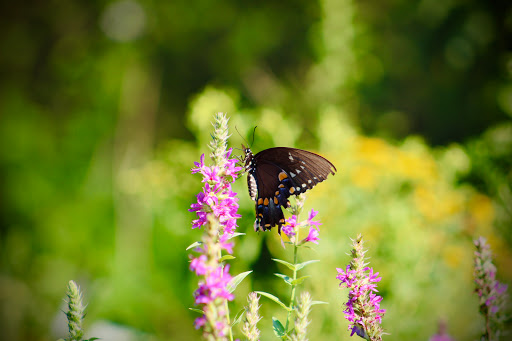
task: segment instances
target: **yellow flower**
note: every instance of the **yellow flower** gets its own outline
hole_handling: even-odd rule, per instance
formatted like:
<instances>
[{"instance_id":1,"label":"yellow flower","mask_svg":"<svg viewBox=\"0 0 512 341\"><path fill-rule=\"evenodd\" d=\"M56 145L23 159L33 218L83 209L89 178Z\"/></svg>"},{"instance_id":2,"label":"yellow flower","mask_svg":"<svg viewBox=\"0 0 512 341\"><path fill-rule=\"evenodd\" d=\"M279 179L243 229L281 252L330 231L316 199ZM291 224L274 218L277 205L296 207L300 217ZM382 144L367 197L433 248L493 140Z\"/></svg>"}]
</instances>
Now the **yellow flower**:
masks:
<instances>
[{"instance_id":1,"label":"yellow flower","mask_svg":"<svg viewBox=\"0 0 512 341\"><path fill-rule=\"evenodd\" d=\"M357 166L352 170L351 175L352 183L356 186L366 189L372 189L376 187L376 176L374 168L366 166Z\"/></svg>"},{"instance_id":2,"label":"yellow flower","mask_svg":"<svg viewBox=\"0 0 512 341\"><path fill-rule=\"evenodd\" d=\"M494 220L495 214L494 208L492 202L490 198L484 195L480 194L475 194L470 198L468 205L468 209L478 227L486 227L491 225Z\"/></svg>"},{"instance_id":3,"label":"yellow flower","mask_svg":"<svg viewBox=\"0 0 512 341\"><path fill-rule=\"evenodd\" d=\"M429 220L434 221L440 221L450 217L457 213L462 212L464 207L463 202L463 197L459 193L447 190L442 188L423 185L420 185L416 187L414 194L414 201L417 208L421 214Z\"/></svg>"}]
</instances>

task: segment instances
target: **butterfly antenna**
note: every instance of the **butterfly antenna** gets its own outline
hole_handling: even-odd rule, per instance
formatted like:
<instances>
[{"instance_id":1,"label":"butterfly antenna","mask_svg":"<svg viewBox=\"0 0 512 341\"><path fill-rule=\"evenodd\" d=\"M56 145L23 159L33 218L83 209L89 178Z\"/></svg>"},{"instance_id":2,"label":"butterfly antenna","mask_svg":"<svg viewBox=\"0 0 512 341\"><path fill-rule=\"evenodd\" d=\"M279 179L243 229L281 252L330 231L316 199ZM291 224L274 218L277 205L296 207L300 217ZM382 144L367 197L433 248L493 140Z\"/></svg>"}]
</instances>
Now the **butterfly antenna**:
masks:
<instances>
[{"instance_id":1,"label":"butterfly antenna","mask_svg":"<svg viewBox=\"0 0 512 341\"><path fill-rule=\"evenodd\" d=\"M244 140L247 145L248 145L248 141L244 138L238 130L236 126L235 125L235 129L241 138Z\"/></svg>"},{"instance_id":2,"label":"butterfly antenna","mask_svg":"<svg viewBox=\"0 0 512 341\"><path fill-rule=\"evenodd\" d=\"M257 127L256 125L253 130L253 136L251 144L251 149L253 144L254 143L255 135L255 131Z\"/></svg>"}]
</instances>

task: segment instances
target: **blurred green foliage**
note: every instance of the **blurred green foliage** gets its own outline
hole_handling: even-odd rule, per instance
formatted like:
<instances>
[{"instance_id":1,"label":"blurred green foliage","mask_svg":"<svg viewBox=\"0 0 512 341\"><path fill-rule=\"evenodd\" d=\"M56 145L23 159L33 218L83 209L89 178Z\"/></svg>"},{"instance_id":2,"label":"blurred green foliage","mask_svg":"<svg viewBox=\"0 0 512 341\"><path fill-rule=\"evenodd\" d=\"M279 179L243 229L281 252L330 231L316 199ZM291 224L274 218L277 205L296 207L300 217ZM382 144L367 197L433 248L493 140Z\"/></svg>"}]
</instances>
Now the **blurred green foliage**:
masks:
<instances>
[{"instance_id":1,"label":"blurred green foliage","mask_svg":"<svg viewBox=\"0 0 512 341\"><path fill-rule=\"evenodd\" d=\"M92 336L110 339L197 340L199 335L193 328L192 293L198 283L189 270L186 249L202 232L189 229L194 215L187 211L201 185L188 171L206 150L213 112L222 111L231 116L232 147L243 142L234 127L248 140L257 124L254 151L278 145L318 150L339 168L338 174L311 192L305 207L320 210L322 246L301 257L322 260L310 268L312 279L305 284L315 298L332 304L313 308L310 340L349 339L341 308L347 293L337 288L335 268L348 263L349 239L362 232L370 250L371 264L384 278L379 286L387 312L383 324L393 339L429 339L441 318L448 322L448 331L459 340L476 339L482 324L472 292L472 237L486 235L497 255L498 276L511 283L512 161L512 60L510 49L512 26L512 5L506 1L489 2L387 1L358 3L350 0L296 1L121 1L92 1L11 3L1 4L0 37L0 220L0 331L9 340L51 340L65 335L65 315L61 312L66 283L72 278L81 285L88 303L86 325ZM275 233L252 233L253 209L243 178L234 187L240 194L241 213L240 230L248 234L238 239L231 273L256 270L239 288L231 312L240 311L250 290L266 290L285 298L288 293L271 273L279 270L270 257L287 258ZM263 301L262 340L270 339L272 303Z\"/></svg>"}]
</instances>

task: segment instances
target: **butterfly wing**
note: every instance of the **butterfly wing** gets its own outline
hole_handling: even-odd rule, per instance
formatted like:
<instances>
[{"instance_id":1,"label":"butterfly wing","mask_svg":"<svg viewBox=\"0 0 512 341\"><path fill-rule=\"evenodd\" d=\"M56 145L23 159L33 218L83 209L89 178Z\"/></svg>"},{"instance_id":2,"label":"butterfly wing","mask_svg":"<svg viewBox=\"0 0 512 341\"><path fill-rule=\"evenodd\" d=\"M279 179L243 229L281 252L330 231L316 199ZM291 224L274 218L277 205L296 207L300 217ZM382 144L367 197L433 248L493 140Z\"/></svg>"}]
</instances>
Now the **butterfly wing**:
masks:
<instances>
[{"instance_id":1,"label":"butterfly wing","mask_svg":"<svg viewBox=\"0 0 512 341\"><path fill-rule=\"evenodd\" d=\"M334 174L336 170L335 166L326 159L319 155L311 152L299 149L282 147L277 147L261 151L252 157L248 178L249 191L252 199L256 201L256 228L266 230L277 225L280 233L281 225L285 223L282 207L289 207L288 196L301 194L327 178L328 174Z\"/></svg>"},{"instance_id":2,"label":"butterfly wing","mask_svg":"<svg viewBox=\"0 0 512 341\"><path fill-rule=\"evenodd\" d=\"M248 181L252 186L256 188L256 194L253 198L256 203L256 230L260 227L265 231L276 225L281 226L285 222L281 206L289 207L288 199L289 195L288 188L283 185L279 175L284 172L278 165L261 160L259 160L258 164L254 171L248 175ZM256 184L255 186L251 184Z\"/></svg>"}]
</instances>

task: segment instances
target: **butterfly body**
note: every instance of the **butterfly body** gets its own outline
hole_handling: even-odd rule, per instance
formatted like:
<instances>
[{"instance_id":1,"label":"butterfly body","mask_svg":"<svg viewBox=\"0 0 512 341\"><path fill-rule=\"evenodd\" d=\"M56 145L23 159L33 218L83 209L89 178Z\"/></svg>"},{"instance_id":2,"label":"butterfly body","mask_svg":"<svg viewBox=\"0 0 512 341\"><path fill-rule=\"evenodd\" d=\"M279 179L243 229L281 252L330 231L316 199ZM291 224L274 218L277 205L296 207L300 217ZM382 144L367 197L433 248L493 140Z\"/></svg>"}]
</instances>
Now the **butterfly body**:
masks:
<instances>
[{"instance_id":1,"label":"butterfly body","mask_svg":"<svg viewBox=\"0 0 512 341\"><path fill-rule=\"evenodd\" d=\"M280 233L281 226L285 223L282 209L290 206L288 199L291 195L298 195L310 189L327 178L328 174L335 174L336 168L331 162L319 155L305 150L283 147L270 148L253 155L251 149L243 147L245 154L245 169L248 173L247 178L250 198L255 201L256 213L255 229L268 230L277 225Z\"/></svg>"}]
</instances>

